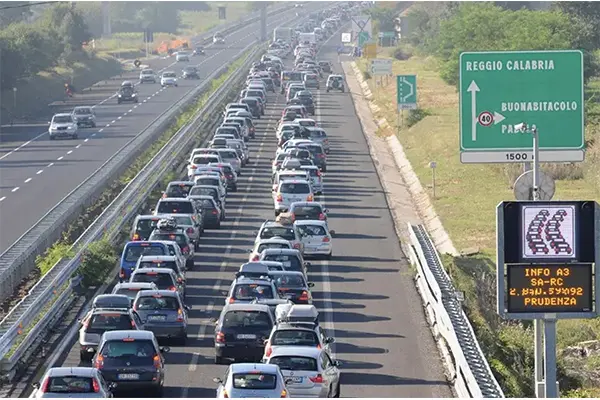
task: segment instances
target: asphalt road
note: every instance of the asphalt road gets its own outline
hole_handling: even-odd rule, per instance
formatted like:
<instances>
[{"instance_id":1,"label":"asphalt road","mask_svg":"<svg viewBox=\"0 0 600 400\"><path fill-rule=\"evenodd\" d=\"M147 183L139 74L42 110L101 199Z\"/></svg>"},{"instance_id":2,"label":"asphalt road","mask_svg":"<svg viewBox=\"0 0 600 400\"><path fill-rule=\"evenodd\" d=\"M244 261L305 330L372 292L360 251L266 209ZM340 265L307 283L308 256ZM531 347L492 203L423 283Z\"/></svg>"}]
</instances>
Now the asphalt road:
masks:
<instances>
[{"instance_id":1,"label":"asphalt road","mask_svg":"<svg viewBox=\"0 0 600 400\"><path fill-rule=\"evenodd\" d=\"M194 57L189 64L199 66L201 80L179 80L179 87L162 89L159 84L144 84L138 86L140 104L117 104L114 95L123 80L137 80L139 73L127 73L100 83L91 90L78 95L63 107L57 107L56 112L66 112L78 105L96 105L97 128L81 128L78 140L65 139L50 141L47 132L47 126L18 126L4 130L0 153L0 224L3 228L0 233L0 254L4 251L63 198L94 172L109 158L166 109L218 68L233 61L233 57L260 36L260 24L257 22L229 35L225 44L207 47L205 56ZM147 64L156 71L171 70L179 72L189 63L174 63L173 58L151 60ZM290 12L268 20L269 33L275 27L294 17Z\"/></svg>"},{"instance_id":2,"label":"asphalt road","mask_svg":"<svg viewBox=\"0 0 600 400\"><path fill-rule=\"evenodd\" d=\"M387 203L349 94L336 92L327 93L322 89L316 92L317 118L328 133L331 145L324 194L319 200L329 208L330 227L335 230L333 258L329 261L313 261L309 273L309 280L315 283L313 295L328 334L336 337L335 356L341 363L342 376L341 397L453 397L444 376L439 355L424 317L420 299L413 284L412 275L398 242ZM275 128L285 102L282 95L270 94L266 118L257 121L257 138L251 142L252 158L239 184L239 191L228 196L228 220L219 231L206 231L193 269L187 273L187 303L191 305L188 346L183 347L171 346L171 352L166 355L167 363L165 397L214 397L216 387L211 378L223 376L226 366L214 365L213 328L236 270L246 261L258 228L265 219L273 219L273 203L270 194L270 165L276 149ZM323 49L322 59L334 61L334 70L339 73L341 69L334 52L339 40L334 38ZM58 365L79 366L79 345L75 343Z\"/></svg>"}]
</instances>

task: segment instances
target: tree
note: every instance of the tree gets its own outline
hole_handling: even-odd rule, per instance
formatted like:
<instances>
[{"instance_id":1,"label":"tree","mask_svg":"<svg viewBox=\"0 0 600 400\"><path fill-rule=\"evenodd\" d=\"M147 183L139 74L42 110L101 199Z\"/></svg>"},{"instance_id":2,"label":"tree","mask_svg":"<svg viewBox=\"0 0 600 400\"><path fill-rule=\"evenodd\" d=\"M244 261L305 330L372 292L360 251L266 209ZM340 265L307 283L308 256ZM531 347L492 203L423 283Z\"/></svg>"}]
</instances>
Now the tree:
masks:
<instances>
[{"instance_id":1,"label":"tree","mask_svg":"<svg viewBox=\"0 0 600 400\"><path fill-rule=\"evenodd\" d=\"M0 27L4 27L8 25L13 23L17 23L25 20L32 15L32 12L28 1L17 1L9 3L2 1L2 6L11 7L0 10Z\"/></svg>"},{"instance_id":2,"label":"tree","mask_svg":"<svg viewBox=\"0 0 600 400\"><path fill-rule=\"evenodd\" d=\"M582 45L586 48L590 48L595 49L600 48L600 2L584 1L586 2L567 2L562 1L558 2L554 2L553 7L567 14L577 21L583 30L582 33Z\"/></svg>"}]
</instances>

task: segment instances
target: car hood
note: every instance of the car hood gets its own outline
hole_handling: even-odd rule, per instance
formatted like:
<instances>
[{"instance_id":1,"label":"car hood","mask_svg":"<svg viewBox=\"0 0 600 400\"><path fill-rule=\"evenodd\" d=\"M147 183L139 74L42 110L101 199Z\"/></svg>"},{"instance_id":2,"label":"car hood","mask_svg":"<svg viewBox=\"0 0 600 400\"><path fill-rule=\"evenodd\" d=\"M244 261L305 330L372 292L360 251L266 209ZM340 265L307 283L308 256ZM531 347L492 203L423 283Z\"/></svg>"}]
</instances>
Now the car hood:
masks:
<instances>
[{"instance_id":1,"label":"car hood","mask_svg":"<svg viewBox=\"0 0 600 400\"><path fill-rule=\"evenodd\" d=\"M53 128L66 127L74 127L74 123L54 123L56 124L51 124L52 129Z\"/></svg>"}]
</instances>

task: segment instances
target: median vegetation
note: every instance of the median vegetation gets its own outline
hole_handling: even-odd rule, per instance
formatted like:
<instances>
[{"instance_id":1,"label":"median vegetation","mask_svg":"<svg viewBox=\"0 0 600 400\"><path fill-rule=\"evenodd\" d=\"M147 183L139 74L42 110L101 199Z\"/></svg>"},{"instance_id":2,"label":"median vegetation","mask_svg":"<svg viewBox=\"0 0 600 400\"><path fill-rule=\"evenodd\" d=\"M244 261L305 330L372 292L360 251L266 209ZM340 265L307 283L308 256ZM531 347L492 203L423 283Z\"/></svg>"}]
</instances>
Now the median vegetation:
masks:
<instances>
[{"instance_id":1,"label":"median vegetation","mask_svg":"<svg viewBox=\"0 0 600 400\"><path fill-rule=\"evenodd\" d=\"M380 56L394 58L393 74L417 74L419 109L425 112L412 126L405 124L398 136L413 167L424 187L431 187L430 161L436 161L436 198L432 203L456 247L466 254L459 257L443 256L443 261L458 290L465 292L465 308L488 360L507 397L533 397L533 328L530 322L508 321L500 319L496 312L495 249L495 207L500 201L514 198L511 184L522 171L522 165L466 165L460 163L458 140L458 56L461 51L583 49L585 56L586 100L586 135L587 149L585 162L574 164L542 164L542 169L556 180L556 199L600 199L600 78L598 72L600 57L600 4L592 2L557 2L545 10L527 8L540 6L534 2L439 3L417 3L403 16L408 23L399 49L388 49ZM597 373L600 360L600 319L584 320L561 320L558 325L559 378L562 395L572 397L600 397L600 378ZM371 90L380 109L377 118L385 117L391 125L386 135L396 134L396 84L390 84L379 90ZM358 60L361 70L366 70L366 60ZM374 79L368 82L374 88Z\"/></svg>"}]
</instances>

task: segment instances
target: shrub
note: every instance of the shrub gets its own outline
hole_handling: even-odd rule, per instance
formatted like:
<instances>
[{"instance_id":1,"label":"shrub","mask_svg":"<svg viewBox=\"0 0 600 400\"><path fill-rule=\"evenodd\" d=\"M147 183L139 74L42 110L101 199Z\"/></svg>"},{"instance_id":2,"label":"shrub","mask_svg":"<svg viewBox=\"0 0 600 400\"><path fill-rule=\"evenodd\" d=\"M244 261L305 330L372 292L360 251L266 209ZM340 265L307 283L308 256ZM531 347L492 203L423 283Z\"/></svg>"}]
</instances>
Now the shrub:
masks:
<instances>
[{"instance_id":1,"label":"shrub","mask_svg":"<svg viewBox=\"0 0 600 400\"><path fill-rule=\"evenodd\" d=\"M73 253L70 249L71 245L67 243L63 242L56 242L51 247L47 248L43 255L38 255L35 262L38 269L40 270L41 276L43 276L59 261L63 258L68 257L72 257Z\"/></svg>"},{"instance_id":2,"label":"shrub","mask_svg":"<svg viewBox=\"0 0 600 400\"><path fill-rule=\"evenodd\" d=\"M112 244L104 239L90 244L84 253L82 259L78 272L82 278L82 285L85 287L96 286L100 284L104 281L115 265L118 259L116 252Z\"/></svg>"},{"instance_id":3,"label":"shrub","mask_svg":"<svg viewBox=\"0 0 600 400\"><path fill-rule=\"evenodd\" d=\"M414 125L423 119L430 114L427 110L418 108L419 109L411 110L409 112L406 121L407 126L410 127Z\"/></svg>"},{"instance_id":4,"label":"shrub","mask_svg":"<svg viewBox=\"0 0 600 400\"><path fill-rule=\"evenodd\" d=\"M408 60L411 56L412 58L412 54L405 49L401 47L396 47L393 52L392 55L395 59L400 60Z\"/></svg>"},{"instance_id":5,"label":"shrub","mask_svg":"<svg viewBox=\"0 0 600 400\"><path fill-rule=\"evenodd\" d=\"M370 78L372 77L370 73L370 72L367 71L363 71L363 79L366 80L372 79Z\"/></svg>"}]
</instances>

